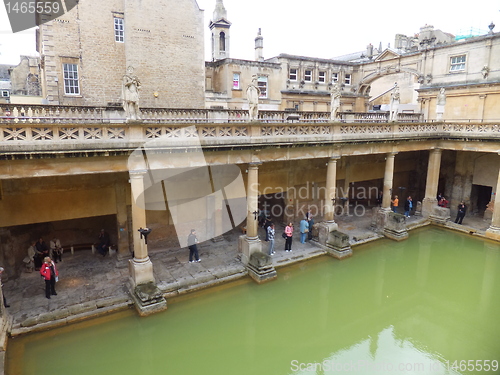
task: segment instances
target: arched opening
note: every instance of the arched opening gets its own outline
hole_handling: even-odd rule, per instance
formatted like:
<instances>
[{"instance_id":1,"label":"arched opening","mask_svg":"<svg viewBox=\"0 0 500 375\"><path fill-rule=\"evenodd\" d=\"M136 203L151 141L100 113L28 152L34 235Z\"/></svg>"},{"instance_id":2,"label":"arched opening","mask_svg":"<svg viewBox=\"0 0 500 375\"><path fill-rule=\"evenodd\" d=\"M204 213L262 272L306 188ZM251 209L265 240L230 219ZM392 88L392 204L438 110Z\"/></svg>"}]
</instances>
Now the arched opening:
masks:
<instances>
[{"instance_id":1,"label":"arched opening","mask_svg":"<svg viewBox=\"0 0 500 375\"><path fill-rule=\"evenodd\" d=\"M220 51L226 51L226 42L225 33L223 32L221 32L219 38L219 47Z\"/></svg>"}]
</instances>

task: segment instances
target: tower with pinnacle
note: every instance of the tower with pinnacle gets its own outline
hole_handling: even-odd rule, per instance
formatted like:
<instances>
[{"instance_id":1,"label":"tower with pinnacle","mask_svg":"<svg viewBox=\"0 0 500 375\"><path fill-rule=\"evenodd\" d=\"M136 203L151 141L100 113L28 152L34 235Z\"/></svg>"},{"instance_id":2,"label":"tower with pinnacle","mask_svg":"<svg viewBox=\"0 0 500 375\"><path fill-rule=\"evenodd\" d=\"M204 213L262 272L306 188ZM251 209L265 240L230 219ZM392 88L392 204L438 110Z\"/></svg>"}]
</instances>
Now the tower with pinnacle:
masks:
<instances>
[{"instance_id":1,"label":"tower with pinnacle","mask_svg":"<svg viewBox=\"0 0 500 375\"><path fill-rule=\"evenodd\" d=\"M227 13L222 0L217 0L212 19L210 22L209 27L211 31L212 57L213 61L224 59L230 57L230 32L229 34L231 23L227 19Z\"/></svg>"}]
</instances>

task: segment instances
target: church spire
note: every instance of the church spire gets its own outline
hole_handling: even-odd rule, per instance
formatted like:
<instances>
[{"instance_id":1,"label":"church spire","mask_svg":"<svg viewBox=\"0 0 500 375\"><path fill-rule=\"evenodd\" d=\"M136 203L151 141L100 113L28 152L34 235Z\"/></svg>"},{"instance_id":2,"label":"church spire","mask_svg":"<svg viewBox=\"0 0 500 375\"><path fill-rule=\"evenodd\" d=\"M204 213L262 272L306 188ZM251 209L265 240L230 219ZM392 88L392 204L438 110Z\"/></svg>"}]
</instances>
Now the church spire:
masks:
<instances>
[{"instance_id":1,"label":"church spire","mask_svg":"<svg viewBox=\"0 0 500 375\"><path fill-rule=\"evenodd\" d=\"M228 20L227 19L227 12L223 4L223 1L221 0L217 0L216 2L216 6L213 15L213 22L216 22L222 19Z\"/></svg>"}]
</instances>

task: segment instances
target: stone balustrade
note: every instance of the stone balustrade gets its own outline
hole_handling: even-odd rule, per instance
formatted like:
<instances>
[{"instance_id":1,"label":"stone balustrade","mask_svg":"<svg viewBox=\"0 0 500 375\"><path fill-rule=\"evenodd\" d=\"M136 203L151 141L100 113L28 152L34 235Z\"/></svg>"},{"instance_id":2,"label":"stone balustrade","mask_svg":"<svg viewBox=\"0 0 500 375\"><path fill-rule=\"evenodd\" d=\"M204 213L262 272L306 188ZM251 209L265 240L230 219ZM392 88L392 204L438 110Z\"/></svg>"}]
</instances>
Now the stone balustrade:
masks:
<instances>
[{"instance_id":1,"label":"stone balustrade","mask_svg":"<svg viewBox=\"0 0 500 375\"><path fill-rule=\"evenodd\" d=\"M126 122L124 112L121 107L60 106L54 105L30 105L0 104L0 123L38 123L43 124L66 123L88 123L113 124ZM141 108L141 118L143 123L245 123L249 121L248 110L222 109L180 109L158 108ZM259 112L259 121L269 123L283 123L300 121L305 123L314 122L321 123L330 122L330 112L322 112L278 111L263 110ZM340 112L338 121L344 123L377 122L388 123L388 112L369 112L365 113L349 112ZM418 122L423 119L420 113L400 113L398 117L398 122Z\"/></svg>"},{"instance_id":2,"label":"stone balustrade","mask_svg":"<svg viewBox=\"0 0 500 375\"><path fill-rule=\"evenodd\" d=\"M53 151L92 150L124 150L133 148L151 140L160 139L172 142L176 147L193 143L189 140L198 136L203 146L235 146L272 143L281 144L306 143L317 144L384 141L390 140L461 139L472 139L493 141L500 140L500 123L346 123L308 123L304 122L292 123L209 123L197 124L193 122L164 124L154 124L145 122L135 123L126 123L100 124L91 122L59 123L9 123L0 120L0 155Z\"/></svg>"}]
</instances>

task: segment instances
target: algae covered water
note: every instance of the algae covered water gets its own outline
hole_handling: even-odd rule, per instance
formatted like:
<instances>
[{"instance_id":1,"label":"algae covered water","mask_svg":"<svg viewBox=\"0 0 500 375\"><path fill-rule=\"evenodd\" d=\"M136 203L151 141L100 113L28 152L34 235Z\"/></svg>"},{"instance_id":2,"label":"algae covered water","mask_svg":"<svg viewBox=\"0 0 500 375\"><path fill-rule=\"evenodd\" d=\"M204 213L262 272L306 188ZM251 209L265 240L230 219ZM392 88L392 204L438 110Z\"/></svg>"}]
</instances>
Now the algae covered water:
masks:
<instances>
[{"instance_id":1,"label":"algae covered water","mask_svg":"<svg viewBox=\"0 0 500 375\"><path fill-rule=\"evenodd\" d=\"M363 374L454 374L499 373L500 345L500 245L490 242L432 227L409 233L411 238L400 243L382 240L356 248L353 257L340 261L326 256L278 271L278 280L260 285L245 280L173 301L166 312L144 318L138 318L132 310L109 317L10 340L7 352L7 375L21 374L52 375L129 375L197 374L216 375Z\"/></svg>"}]
</instances>

